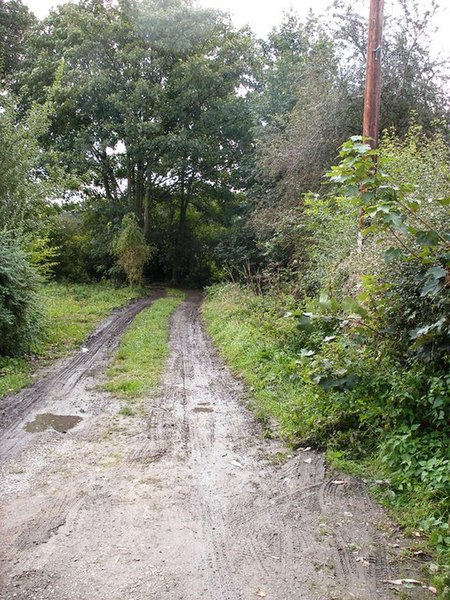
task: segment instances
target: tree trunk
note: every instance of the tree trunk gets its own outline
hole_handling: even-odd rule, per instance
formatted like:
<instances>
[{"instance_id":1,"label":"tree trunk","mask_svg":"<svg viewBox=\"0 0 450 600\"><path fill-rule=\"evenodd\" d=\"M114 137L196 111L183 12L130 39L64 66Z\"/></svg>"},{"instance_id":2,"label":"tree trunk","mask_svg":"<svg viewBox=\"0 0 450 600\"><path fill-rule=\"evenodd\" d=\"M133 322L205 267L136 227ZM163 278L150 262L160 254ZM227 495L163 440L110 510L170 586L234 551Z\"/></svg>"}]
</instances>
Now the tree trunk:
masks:
<instances>
[{"instance_id":1,"label":"tree trunk","mask_svg":"<svg viewBox=\"0 0 450 600\"><path fill-rule=\"evenodd\" d=\"M134 208L134 165L132 164L130 156L128 156L127 163L127 189L129 209L131 212Z\"/></svg>"},{"instance_id":2,"label":"tree trunk","mask_svg":"<svg viewBox=\"0 0 450 600\"><path fill-rule=\"evenodd\" d=\"M134 207L136 216L139 222L142 224L143 218L143 206L144 184L144 169L143 164L140 160L137 164L137 168L135 190L135 205Z\"/></svg>"},{"instance_id":3,"label":"tree trunk","mask_svg":"<svg viewBox=\"0 0 450 600\"><path fill-rule=\"evenodd\" d=\"M144 235L147 241L149 241L150 235L150 213L151 195L151 191L150 186L148 186L145 193L144 202Z\"/></svg>"},{"instance_id":4,"label":"tree trunk","mask_svg":"<svg viewBox=\"0 0 450 600\"><path fill-rule=\"evenodd\" d=\"M180 203L180 209L178 227L174 256L174 260L172 272L172 283L178 283L179 275L179 264L186 251L185 245L186 241L187 210L190 202L193 180L191 176L186 186L185 178L183 173Z\"/></svg>"}]
</instances>

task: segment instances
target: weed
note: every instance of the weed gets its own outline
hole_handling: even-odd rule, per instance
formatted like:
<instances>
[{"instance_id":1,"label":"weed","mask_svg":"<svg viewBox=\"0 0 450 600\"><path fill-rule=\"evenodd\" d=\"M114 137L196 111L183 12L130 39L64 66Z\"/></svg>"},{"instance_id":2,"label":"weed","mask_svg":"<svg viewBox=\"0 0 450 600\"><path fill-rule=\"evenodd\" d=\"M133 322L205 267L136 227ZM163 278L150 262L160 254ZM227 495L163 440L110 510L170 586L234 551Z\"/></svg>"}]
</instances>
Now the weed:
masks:
<instances>
[{"instance_id":1,"label":"weed","mask_svg":"<svg viewBox=\"0 0 450 600\"><path fill-rule=\"evenodd\" d=\"M120 414L127 416L144 413L143 404L135 403L131 406L129 401L138 400L158 386L168 353L169 320L171 316L184 297L183 292L169 290L169 295L156 301L137 316L123 337L112 363L107 372L108 379L105 388L110 392L127 400L127 404L122 407Z\"/></svg>"}]
</instances>

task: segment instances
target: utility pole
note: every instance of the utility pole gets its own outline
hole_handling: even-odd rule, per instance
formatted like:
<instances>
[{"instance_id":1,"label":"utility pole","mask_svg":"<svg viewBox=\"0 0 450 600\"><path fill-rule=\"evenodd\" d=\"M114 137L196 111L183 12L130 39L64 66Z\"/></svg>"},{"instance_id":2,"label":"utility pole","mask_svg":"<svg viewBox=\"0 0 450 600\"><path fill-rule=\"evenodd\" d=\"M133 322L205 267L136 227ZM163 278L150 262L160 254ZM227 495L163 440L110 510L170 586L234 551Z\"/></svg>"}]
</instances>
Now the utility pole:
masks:
<instances>
[{"instance_id":1,"label":"utility pole","mask_svg":"<svg viewBox=\"0 0 450 600\"><path fill-rule=\"evenodd\" d=\"M383 30L384 0L370 0L370 10L368 34L366 81L365 89L364 106L363 135L371 139L371 147L376 148L378 143L380 112L381 90L381 74Z\"/></svg>"},{"instance_id":2,"label":"utility pole","mask_svg":"<svg viewBox=\"0 0 450 600\"><path fill-rule=\"evenodd\" d=\"M374 150L378 144L380 115L381 95L381 73L383 32L384 0L370 0L370 9L368 33L366 79L364 101L363 134L364 138L370 138L369 143ZM366 225L365 213L361 208L359 220L358 251L362 253L363 243L363 239L362 232Z\"/></svg>"}]
</instances>

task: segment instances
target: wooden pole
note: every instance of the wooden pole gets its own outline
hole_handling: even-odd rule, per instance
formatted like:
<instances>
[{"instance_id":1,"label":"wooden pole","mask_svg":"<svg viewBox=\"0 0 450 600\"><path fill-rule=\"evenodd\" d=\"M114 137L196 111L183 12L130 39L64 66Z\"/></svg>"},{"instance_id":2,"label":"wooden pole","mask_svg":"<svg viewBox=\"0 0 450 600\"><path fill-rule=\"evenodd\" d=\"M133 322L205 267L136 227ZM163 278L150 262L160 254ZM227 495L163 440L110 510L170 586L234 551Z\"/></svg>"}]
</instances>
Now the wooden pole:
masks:
<instances>
[{"instance_id":1,"label":"wooden pole","mask_svg":"<svg viewBox=\"0 0 450 600\"><path fill-rule=\"evenodd\" d=\"M363 132L364 137L371 138L371 146L376 149L378 142L380 114L381 88L381 74L383 31L384 0L370 0L370 9L367 52L367 62L364 107Z\"/></svg>"},{"instance_id":2,"label":"wooden pole","mask_svg":"<svg viewBox=\"0 0 450 600\"><path fill-rule=\"evenodd\" d=\"M383 32L384 0L370 0L370 9L368 33L366 79L364 101L363 132L363 136L369 139L370 146L374 149L378 146L380 120L381 90L381 75ZM363 243L363 239L362 232L366 225L365 213L361 208L359 220L358 251L362 253Z\"/></svg>"}]
</instances>

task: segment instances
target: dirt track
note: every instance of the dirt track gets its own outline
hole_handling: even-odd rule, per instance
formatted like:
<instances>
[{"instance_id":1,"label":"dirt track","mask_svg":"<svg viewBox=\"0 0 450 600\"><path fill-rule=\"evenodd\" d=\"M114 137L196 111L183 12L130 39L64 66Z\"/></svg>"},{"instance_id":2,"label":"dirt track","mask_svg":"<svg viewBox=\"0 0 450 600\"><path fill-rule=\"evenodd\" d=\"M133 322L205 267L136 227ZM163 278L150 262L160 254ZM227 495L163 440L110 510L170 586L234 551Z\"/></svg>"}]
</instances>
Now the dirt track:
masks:
<instances>
[{"instance_id":1,"label":"dirt track","mask_svg":"<svg viewBox=\"0 0 450 600\"><path fill-rule=\"evenodd\" d=\"M251 600L259 597L275 600L365 600L394 598L385 580L401 575L392 560L402 542L390 533L380 510L370 500L362 485L348 478L326 478L322 456L308 450L300 451L278 467L274 459L282 448L275 441L263 440L258 426L240 402L242 389L217 357L202 329L198 313L201 295L193 292L173 316L170 340L171 352L159 396L149 399L147 419L118 416L119 401L93 387L100 382L109 352L117 343L120 333L149 299L116 313L82 351L60 365L43 381L6 402L1 447L3 461L0 492L2 498L1 539L2 599L111 600L169 599L174 600ZM23 427L41 413L79 416L82 420L65 434L48 429L40 433L28 433ZM423 589L418 598L428 596Z\"/></svg>"}]
</instances>

